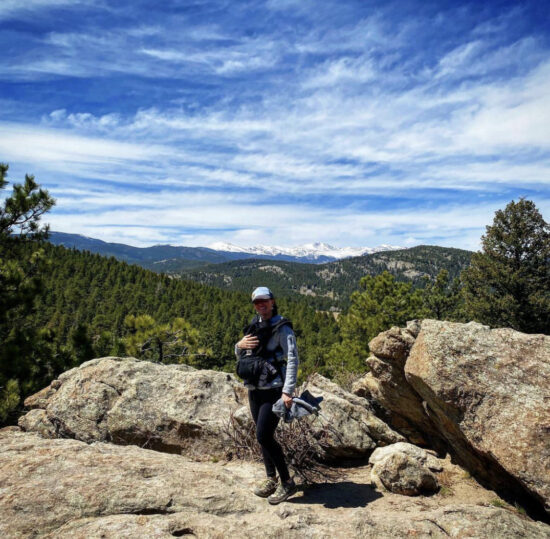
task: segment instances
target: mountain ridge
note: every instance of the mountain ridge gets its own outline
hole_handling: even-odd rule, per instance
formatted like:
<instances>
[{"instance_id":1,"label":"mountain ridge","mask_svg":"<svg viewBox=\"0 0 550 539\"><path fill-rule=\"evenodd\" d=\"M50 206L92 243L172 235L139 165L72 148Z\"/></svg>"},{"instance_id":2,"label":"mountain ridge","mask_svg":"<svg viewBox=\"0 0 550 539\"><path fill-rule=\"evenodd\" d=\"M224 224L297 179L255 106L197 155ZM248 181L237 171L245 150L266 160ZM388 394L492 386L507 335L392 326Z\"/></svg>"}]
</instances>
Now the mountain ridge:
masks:
<instances>
[{"instance_id":1,"label":"mountain ridge","mask_svg":"<svg viewBox=\"0 0 550 539\"><path fill-rule=\"evenodd\" d=\"M320 264L354 256L370 253L400 249L396 246L386 245L375 247L349 247L337 248L325 243L318 242L289 248L273 246L240 247L229 243L217 242L207 247L176 246L168 244L158 244L148 247L137 247L121 243L108 242L83 235L51 231L49 241L54 244L88 251L106 256L112 256L130 263L136 263L154 271L178 271L210 263L220 263L245 259L256 258L287 261L291 262Z\"/></svg>"},{"instance_id":2,"label":"mountain ridge","mask_svg":"<svg viewBox=\"0 0 550 539\"><path fill-rule=\"evenodd\" d=\"M298 261L284 254L265 255L216 251L205 247L178 247L167 245L159 245L143 248L105 242L82 236L52 232L50 239L51 243L88 251L104 256L112 256L120 260L160 273L168 274L172 278L187 279L218 288L248 293L257 285L269 286L277 297L301 297L318 310L329 311L341 311L348 307L351 294L358 289L361 278L367 275L377 275L385 271L392 273L397 280L412 282L414 286L424 286L425 278L433 280L439 271L446 269L453 280L470 262L471 252L459 249L434 246L418 246L401 250L382 251L348 258L310 261L302 259Z\"/></svg>"}]
</instances>

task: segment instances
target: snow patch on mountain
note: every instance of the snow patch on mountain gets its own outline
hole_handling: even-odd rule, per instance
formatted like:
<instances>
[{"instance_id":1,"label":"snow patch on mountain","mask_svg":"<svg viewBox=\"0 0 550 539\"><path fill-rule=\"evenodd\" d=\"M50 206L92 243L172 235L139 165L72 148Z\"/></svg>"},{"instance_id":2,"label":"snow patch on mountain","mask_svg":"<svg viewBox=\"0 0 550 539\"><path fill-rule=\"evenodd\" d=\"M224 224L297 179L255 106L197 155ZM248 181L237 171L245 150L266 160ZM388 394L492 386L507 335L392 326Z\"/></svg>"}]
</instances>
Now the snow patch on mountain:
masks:
<instances>
[{"instance_id":1,"label":"snow patch on mountain","mask_svg":"<svg viewBox=\"0 0 550 539\"><path fill-rule=\"evenodd\" d=\"M404 249L404 247L383 244L376 247L335 247L326 243L318 242L306 244L294 247L266 246L241 247L230 243L220 242L216 242L208 245L208 248L218 251L241 253L256 255L273 256L282 255L312 259L314 260L321 257L327 257L338 259L360 256L377 252Z\"/></svg>"}]
</instances>

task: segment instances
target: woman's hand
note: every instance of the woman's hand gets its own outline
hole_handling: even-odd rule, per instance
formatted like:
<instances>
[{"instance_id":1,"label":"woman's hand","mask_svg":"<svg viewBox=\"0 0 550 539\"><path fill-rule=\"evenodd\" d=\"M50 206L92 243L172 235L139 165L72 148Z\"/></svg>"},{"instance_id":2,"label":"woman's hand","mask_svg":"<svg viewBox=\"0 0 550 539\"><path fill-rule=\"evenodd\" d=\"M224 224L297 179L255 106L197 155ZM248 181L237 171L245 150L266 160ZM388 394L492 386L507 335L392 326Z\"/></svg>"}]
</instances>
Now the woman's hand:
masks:
<instances>
[{"instance_id":1,"label":"woman's hand","mask_svg":"<svg viewBox=\"0 0 550 539\"><path fill-rule=\"evenodd\" d=\"M290 409L292 405L292 396L286 393L282 393L282 398L285 405L288 409Z\"/></svg>"},{"instance_id":2,"label":"woman's hand","mask_svg":"<svg viewBox=\"0 0 550 539\"><path fill-rule=\"evenodd\" d=\"M240 349L252 349L256 348L259 344L259 340L258 337L251 335L246 335L237 343L237 347Z\"/></svg>"}]
</instances>

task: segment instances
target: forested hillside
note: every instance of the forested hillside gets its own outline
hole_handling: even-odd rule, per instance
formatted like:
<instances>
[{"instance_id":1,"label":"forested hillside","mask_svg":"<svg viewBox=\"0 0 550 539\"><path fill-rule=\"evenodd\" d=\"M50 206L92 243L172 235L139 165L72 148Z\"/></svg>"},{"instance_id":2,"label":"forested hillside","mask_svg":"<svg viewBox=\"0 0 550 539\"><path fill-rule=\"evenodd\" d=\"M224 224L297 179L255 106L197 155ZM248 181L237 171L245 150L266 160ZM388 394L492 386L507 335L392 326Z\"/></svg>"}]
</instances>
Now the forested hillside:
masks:
<instances>
[{"instance_id":1,"label":"forested hillside","mask_svg":"<svg viewBox=\"0 0 550 539\"><path fill-rule=\"evenodd\" d=\"M360 279L366 275L378 275L387 270L399 281L412 282L414 286L424 286L427 278L433 281L441 270L446 269L452 282L469 263L472 253L464 250L432 246L418 246L410 249L377 253L319 265L259 260L243 260L211 265L198 269L181 272L182 277L192 279L198 282L230 290L249 291L256 283L261 282L268 286L280 297L296 297L301 295L308 298L308 303L322 310L341 310L349 307L349 299L353 291L358 289Z\"/></svg>"},{"instance_id":2,"label":"forested hillside","mask_svg":"<svg viewBox=\"0 0 550 539\"><path fill-rule=\"evenodd\" d=\"M168 245L161 245L145 248L138 248L122 244L110 243L80 235L52 232L48 240L54 244L115 258L160 273L164 273L224 289L248 292L260 281L274 290L278 297L291 297L304 296L309 304L320 310L343 310L348 307L351 293L358 288L359 280L366 275L377 275L387 270L401 282L412 282L414 286L425 286L425 277L433 280L442 269L446 269L452 281L469 263L472 252L457 249L429 246L422 246L394 251L383 251L367 255L323 263L306 263L293 260L276 260L266 256L216 251L206 248L175 247Z\"/></svg>"},{"instance_id":3,"label":"forested hillside","mask_svg":"<svg viewBox=\"0 0 550 539\"><path fill-rule=\"evenodd\" d=\"M125 354L124 339L136 331L136 327L128 326L127 315L152 317L157 325L168 324L181 317L199 334L193 349L203 353L180 360L200 367L232 370L234 362L234 345L254 312L248 294L226 291L185 280L175 279L109 258L45 243L43 249L48 263L43 275L43 292L36 300L34 312L28 321L50 333L48 338L57 348L71 348L66 355L73 362L113 354ZM332 315L316 312L298 297L298 301L279 300L280 312L292 320L297 333L303 366L315 362L322 362L323 353L337 338L337 326ZM59 369L63 370L73 365L59 365Z\"/></svg>"}]
</instances>

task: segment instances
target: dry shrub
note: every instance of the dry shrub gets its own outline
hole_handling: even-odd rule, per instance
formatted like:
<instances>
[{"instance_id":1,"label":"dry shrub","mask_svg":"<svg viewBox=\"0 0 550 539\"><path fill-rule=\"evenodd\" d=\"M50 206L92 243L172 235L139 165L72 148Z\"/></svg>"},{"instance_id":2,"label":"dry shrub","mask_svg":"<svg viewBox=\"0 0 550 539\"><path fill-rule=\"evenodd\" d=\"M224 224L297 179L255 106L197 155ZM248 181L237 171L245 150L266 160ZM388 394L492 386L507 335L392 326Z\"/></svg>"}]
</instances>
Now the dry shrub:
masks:
<instances>
[{"instance_id":1,"label":"dry shrub","mask_svg":"<svg viewBox=\"0 0 550 539\"><path fill-rule=\"evenodd\" d=\"M310 416L287 423L283 423L276 433L276 437L282 447L288 462L289 467L300 477L304 483L312 483L336 480L338 475L336 470L328 466L323 462L332 437L337 433L333 433L334 429L325 423L321 423L321 418L314 416Z\"/></svg>"},{"instance_id":2,"label":"dry shrub","mask_svg":"<svg viewBox=\"0 0 550 539\"><path fill-rule=\"evenodd\" d=\"M321 418L314 416L308 416L288 423L280 422L275 435L283 450L289 467L304 483L309 484L336 480L339 473L322 462L331 437L335 435L329 425L321 423ZM261 450L256 440L255 427L251 420L248 424L243 425L231 414L224 430L229 442L226 452L226 458L230 459L235 458L239 459L261 461L262 457Z\"/></svg>"},{"instance_id":3,"label":"dry shrub","mask_svg":"<svg viewBox=\"0 0 550 539\"><path fill-rule=\"evenodd\" d=\"M225 455L228 460L235 458L241 460L249 460L260 461L262 458L261 450L257 442L255 432L255 426L252 420L243 425L236 419L233 412L231 412L228 420L222 429L228 440Z\"/></svg>"}]
</instances>

